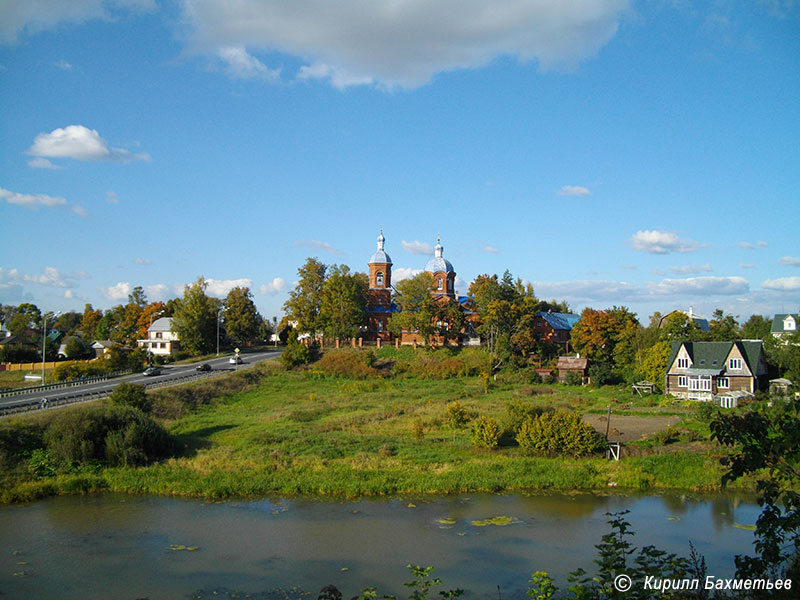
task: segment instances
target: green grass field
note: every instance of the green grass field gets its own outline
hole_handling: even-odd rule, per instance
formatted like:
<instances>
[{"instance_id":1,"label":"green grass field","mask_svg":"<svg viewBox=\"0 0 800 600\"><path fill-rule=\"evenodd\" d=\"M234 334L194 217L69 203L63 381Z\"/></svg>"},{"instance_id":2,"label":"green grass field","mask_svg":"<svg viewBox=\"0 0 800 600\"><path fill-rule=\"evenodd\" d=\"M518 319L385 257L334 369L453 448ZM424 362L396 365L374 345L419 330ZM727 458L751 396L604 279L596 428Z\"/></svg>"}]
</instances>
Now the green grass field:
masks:
<instances>
[{"instance_id":1,"label":"green grass field","mask_svg":"<svg viewBox=\"0 0 800 600\"><path fill-rule=\"evenodd\" d=\"M205 397L204 403L165 422L182 449L177 457L144 467L82 469L43 480L21 480L5 498L13 500L52 494L97 490L220 498L282 495L345 496L560 490L682 490L703 492L720 489L719 449L711 444L662 446L644 442L636 455L617 462L600 457L580 459L526 455L507 434L494 451L473 446L469 426L456 430L447 425L447 404L457 399L473 415L493 416L502 426L509 424L509 403L574 409L582 412L602 410L611 403L615 410L654 415L679 414L697 439L704 426L693 418L695 409L657 397L634 400L624 388L590 388L520 383L513 373L491 382L487 393L477 375L430 380L411 376L358 378L328 375L316 368L288 372L274 364L209 382L158 392L154 413L171 403ZM219 385L216 391L201 387Z\"/></svg>"}]
</instances>

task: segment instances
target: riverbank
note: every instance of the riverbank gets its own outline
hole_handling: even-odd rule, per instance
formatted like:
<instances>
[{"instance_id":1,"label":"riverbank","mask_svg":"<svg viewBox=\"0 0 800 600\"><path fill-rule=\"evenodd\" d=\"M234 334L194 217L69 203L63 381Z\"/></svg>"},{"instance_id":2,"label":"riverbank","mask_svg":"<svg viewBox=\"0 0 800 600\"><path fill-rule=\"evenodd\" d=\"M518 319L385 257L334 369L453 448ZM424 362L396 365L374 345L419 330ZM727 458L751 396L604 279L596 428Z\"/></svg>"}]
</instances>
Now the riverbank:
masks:
<instances>
[{"instance_id":1,"label":"riverbank","mask_svg":"<svg viewBox=\"0 0 800 600\"><path fill-rule=\"evenodd\" d=\"M491 382L487 390L480 377L466 376L437 379L410 377L366 377L361 379L331 375L319 370L285 371L276 365L264 365L253 372L155 393L153 413L174 437L179 447L176 457L143 467L107 467L91 465L33 475L20 464L12 476L6 474L3 502L23 501L51 495L105 491L211 498L251 498L271 495L345 497L539 491L669 491L713 492L720 489L720 449L708 442L707 426L696 416L695 408L659 398L632 400L623 388L589 388L525 383L510 375ZM472 445L469 427L453 428L448 420L447 405L457 399L470 416L487 415L506 428L520 406L567 408L586 414L612 404L612 413L660 418L667 414L679 417L678 425L629 446L629 455L617 462L598 457L583 459L529 456L505 433L498 448L489 450ZM753 490L752 481L737 481L734 489ZM35 416L41 423L54 415Z\"/></svg>"}]
</instances>

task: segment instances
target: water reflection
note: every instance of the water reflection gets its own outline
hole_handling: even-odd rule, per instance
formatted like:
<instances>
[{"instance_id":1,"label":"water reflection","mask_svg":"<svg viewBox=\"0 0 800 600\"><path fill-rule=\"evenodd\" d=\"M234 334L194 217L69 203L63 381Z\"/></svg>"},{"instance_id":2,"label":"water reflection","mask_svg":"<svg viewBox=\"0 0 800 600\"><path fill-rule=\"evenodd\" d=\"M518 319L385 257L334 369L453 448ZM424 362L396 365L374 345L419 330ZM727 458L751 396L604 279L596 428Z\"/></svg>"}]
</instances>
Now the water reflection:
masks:
<instances>
[{"instance_id":1,"label":"water reflection","mask_svg":"<svg viewBox=\"0 0 800 600\"><path fill-rule=\"evenodd\" d=\"M578 567L592 569L596 544L607 530L605 513L628 509L637 547L651 544L686 556L690 539L706 557L710 573L721 576L733 573L733 554L751 552L752 534L732 525L753 523L759 511L752 501L733 496L693 497L684 495L647 497L552 494L544 496L484 495L335 502L292 500L212 503L156 497L106 496L56 498L29 505L0 508L0 529L4 550L0 562L0 589L11 597L87 599L113 597L189 598L198 591L225 588L253 593L299 586L314 593L330 582L350 596L371 585L381 592L407 596L405 564L436 565L436 573L447 585L465 587L473 598L496 598L499 584L505 598L514 597L514 590L523 590L533 570L548 570L564 583L567 573Z\"/></svg>"}]
</instances>

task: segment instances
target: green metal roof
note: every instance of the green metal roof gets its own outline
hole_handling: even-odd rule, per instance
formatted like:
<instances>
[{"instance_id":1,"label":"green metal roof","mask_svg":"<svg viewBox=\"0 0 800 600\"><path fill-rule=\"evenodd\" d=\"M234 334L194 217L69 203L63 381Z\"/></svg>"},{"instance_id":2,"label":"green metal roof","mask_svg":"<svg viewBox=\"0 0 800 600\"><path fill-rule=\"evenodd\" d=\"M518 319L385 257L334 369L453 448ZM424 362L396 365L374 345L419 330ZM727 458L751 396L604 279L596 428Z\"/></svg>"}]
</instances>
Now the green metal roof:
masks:
<instances>
[{"instance_id":1,"label":"green metal roof","mask_svg":"<svg viewBox=\"0 0 800 600\"><path fill-rule=\"evenodd\" d=\"M668 369L672 366L681 347L685 347L690 357L693 369L722 369L726 366L725 362L735 344L738 347L749 369L753 375L757 375L759 364L763 350L761 341L710 342L673 341L667 365Z\"/></svg>"},{"instance_id":2,"label":"green metal roof","mask_svg":"<svg viewBox=\"0 0 800 600\"><path fill-rule=\"evenodd\" d=\"M796 323L800 325L800 315L780 314L776 314L772 322L771 329L771 333L782 333L786 330L784 330L783 322L786 317L791 316L795 319Z\"/></svg>"}]
</instances>

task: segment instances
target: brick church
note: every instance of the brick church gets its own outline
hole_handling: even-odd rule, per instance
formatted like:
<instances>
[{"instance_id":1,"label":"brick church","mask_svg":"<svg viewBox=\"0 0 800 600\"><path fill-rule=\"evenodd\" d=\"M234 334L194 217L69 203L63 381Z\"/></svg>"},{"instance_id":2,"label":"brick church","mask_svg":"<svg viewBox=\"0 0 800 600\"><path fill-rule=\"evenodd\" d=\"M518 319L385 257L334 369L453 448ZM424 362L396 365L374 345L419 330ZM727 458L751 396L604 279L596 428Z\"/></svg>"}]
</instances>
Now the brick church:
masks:
<instances>
[{"instance_id":1,"label":"brick church","mask_svg":"<svg viewBox=\"0 0 800 600\"><path fill-rule=\"evenodd\" d=\"M392 302L391 272L392 264L391 259L384 249L385 239L382 230L377 239L377 250L372 256L369 262L368 321L365 339L387 341L394 339L388 329L389 317L400 309ZM443 247L438 238L433 257L426 263L425 270L431 273L433 282L431 293L436 303L457 302L466 315L466 326L460 333L461 342L468 344L480 344L473 324L477 316L464 307L467 297L459 297L455 290L456 273L451 262L443 257ZM411 344L422 341L418 334L404 331L400 340L400 344Z\"/></svg>"}]
</instances>

